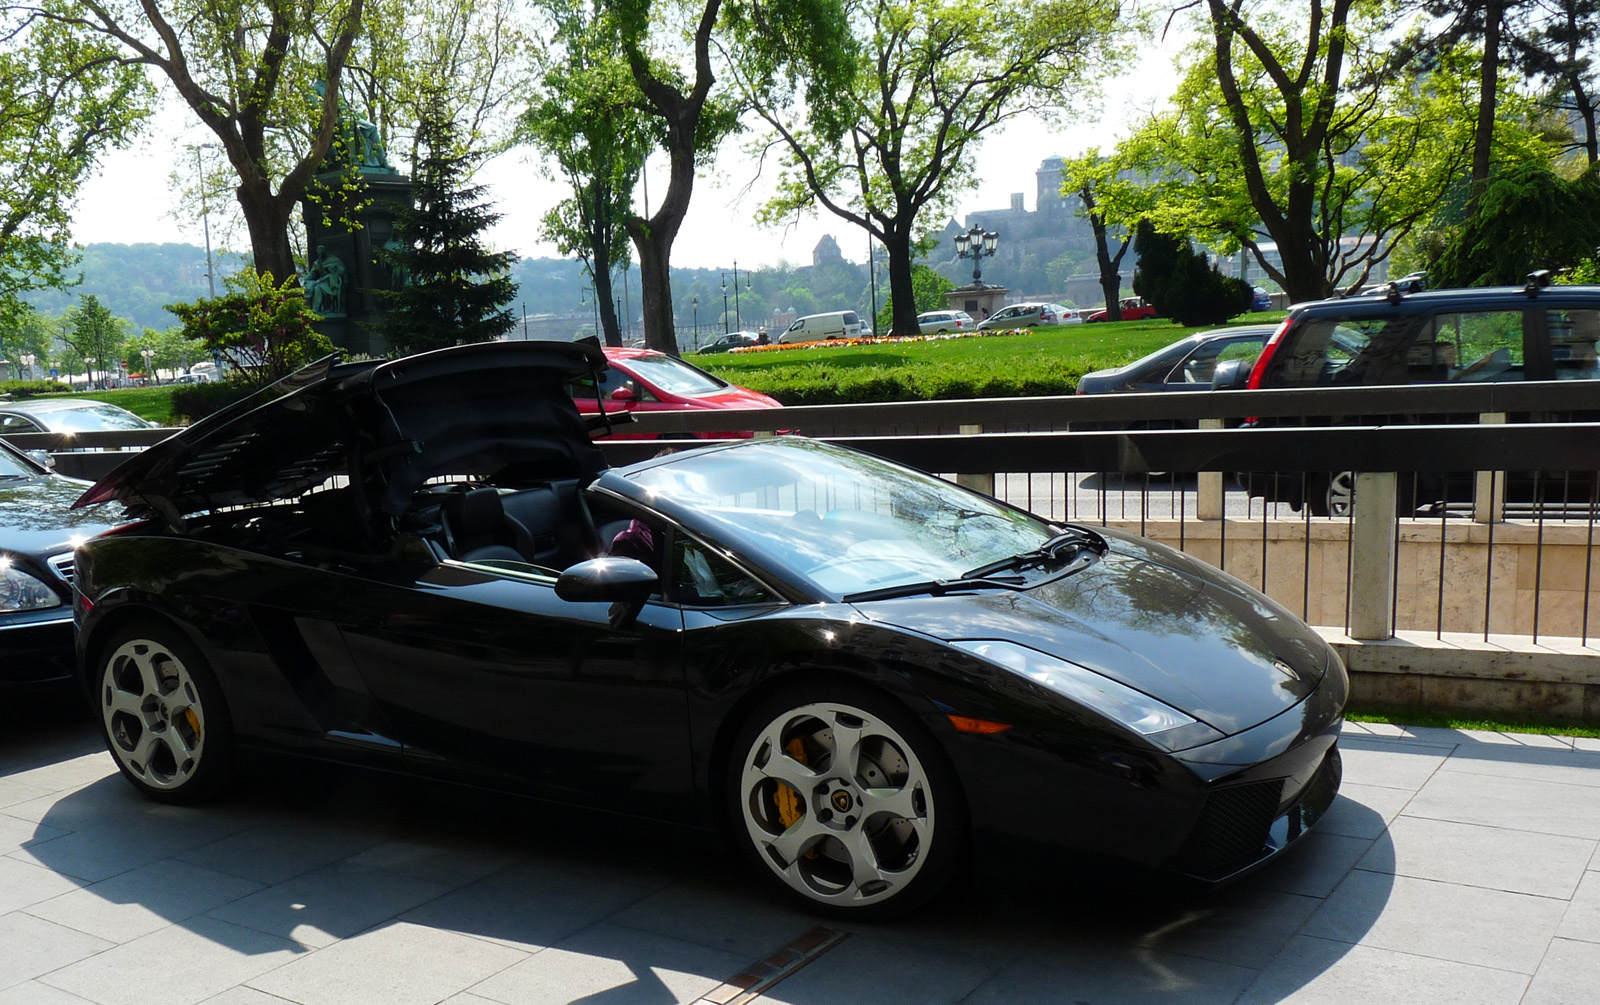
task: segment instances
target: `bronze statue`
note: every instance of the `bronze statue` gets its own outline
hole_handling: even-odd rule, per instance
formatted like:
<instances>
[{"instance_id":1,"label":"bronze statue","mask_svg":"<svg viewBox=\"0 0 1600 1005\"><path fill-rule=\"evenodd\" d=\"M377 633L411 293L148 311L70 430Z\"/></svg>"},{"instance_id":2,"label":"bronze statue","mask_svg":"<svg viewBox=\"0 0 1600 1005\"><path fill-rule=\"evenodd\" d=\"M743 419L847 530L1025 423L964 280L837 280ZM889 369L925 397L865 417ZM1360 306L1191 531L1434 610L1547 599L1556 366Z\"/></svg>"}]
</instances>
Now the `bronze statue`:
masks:
<instances>
[{"instance_id":1,"label":"bronze statue","mask_svg":"<svg viewBox=\"0 0 1600 1005\"><path fill-rule=\"evenodd\" d=\"M324 245L318 245L316 258L312 260L302 282L308 305L312 311L325 317L342 316L346 313L344 292L346 280L346 267L338 257L328 252Z\"/></svg>"}]
</instances>

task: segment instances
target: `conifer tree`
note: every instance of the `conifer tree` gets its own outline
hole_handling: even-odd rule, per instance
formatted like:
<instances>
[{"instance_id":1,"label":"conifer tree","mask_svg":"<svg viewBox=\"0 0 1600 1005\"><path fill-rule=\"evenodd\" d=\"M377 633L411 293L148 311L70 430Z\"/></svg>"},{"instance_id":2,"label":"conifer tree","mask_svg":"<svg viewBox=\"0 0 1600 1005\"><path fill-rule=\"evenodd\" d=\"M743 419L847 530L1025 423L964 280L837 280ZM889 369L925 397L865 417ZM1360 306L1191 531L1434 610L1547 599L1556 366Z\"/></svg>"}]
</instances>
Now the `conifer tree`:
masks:
<instances>
[{"instance_id":1,"label":"conifer tree","mask_svg":"<svg viewBox=\"0 0 1600 1005\"><path fill-rule=\"evenodd\" d=\"M460 149L456 127L441 102L434 102L418 128L417 146L422 155L415 168L414 207L400 213L395 224L398 246L383 253L393 274L404 279L397 289L380 294L389 311L379 327L397 352L416 353L463 343L492 341L510 331L516 322L507 307L517 293L509 272L516 254L490 252L481 241L481 232L500 218L483 198L483 186L467 184L473 166L473 154Z\"/></svg>"}]
</instances>

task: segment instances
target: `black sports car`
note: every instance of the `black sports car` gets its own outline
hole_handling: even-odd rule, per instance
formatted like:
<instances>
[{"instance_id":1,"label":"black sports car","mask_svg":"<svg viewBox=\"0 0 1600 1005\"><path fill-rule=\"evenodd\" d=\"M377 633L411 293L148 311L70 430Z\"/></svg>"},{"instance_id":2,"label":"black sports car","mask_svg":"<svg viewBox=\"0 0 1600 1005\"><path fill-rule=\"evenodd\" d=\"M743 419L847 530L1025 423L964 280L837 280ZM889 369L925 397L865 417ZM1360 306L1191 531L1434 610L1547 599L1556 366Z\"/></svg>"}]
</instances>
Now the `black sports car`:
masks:
<instances>
[{"instance_id":1,"label":"black sports car","mask_svg":"<svg viewBox=\"0 0 1600 1005\"><path fill-rule=\"evenodd\" d=\"M107 528L103 512L71 511L70 506L83 492L87 483L56 474L39 460L0 442L0 690L45 689L70 685L73 665L73 629L72 598L73 550L76 545Z\"/></svg>"},{"instance_id":2,"label":"black sports car","mask_svg":"<svg viewBox=\"0 0 1600 1005\"><path fill-rule=\"evenodd\" d=\"M606 365L596 346L515 341L453 348L396 361L313 366L144 452L84 494L83 505L117 500L144 524L96 539L78 551L80 660L112 754L132 784L157 800L194 801L225 785L239 749L268 748L683 823L725 827L768 875L814 906L864 914L905 909L940 889L976 841L998 838L1064 853L1100 852L1214 881L1253 867L1301 835L1331 804L1340 779L1336 737L1348 685L1342 664L1313 631L1263 595L1184 555L1128 535L1052 523L956 486L862 453L794 436L721 443L609 470L563 386Z\"/></svg>"}]
</instances>

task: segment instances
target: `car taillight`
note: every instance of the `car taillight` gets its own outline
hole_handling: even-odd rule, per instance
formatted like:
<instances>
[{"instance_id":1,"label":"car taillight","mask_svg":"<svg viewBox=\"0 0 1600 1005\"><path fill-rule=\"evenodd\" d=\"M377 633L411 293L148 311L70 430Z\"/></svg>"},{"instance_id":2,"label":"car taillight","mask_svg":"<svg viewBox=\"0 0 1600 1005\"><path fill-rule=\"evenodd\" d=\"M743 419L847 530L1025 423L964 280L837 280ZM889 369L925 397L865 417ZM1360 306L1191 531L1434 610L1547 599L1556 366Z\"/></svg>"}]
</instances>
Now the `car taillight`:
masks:
<instances>
[{"instance_id":1,"label":"car taillight","mask_svg":"<svg viewBox=\"0 0 1600 1005\"><path fill-rule=\"evenodd\" d=\"M1260 389L1266 370L1277 350L1284 340L1293 323L1293 317L1285 319L1265 344L1252 369L1247 385L1247 389ZM1254 426L1257 422L1257 417L1251 416L1246 418L1246 424Z\"/></svg>"}]
</instances>

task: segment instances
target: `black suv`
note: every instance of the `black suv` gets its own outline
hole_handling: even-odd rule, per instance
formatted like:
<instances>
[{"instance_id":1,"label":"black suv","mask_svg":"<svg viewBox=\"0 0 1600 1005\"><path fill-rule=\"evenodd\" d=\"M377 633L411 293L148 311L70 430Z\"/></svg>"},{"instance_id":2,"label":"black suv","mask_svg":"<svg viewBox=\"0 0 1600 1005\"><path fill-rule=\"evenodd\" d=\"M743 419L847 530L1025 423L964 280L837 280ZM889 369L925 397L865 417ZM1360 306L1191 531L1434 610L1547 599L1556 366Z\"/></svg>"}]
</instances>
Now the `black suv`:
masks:
<instances>
[{"instance_id":1,"label":"black suv","mask_svg":"<svg viewBox=\"0 0 1600 1005\"><path fill-rule=\"evenodd\" d=\"M1248 387L1265 389L1538 380L1600 380L1600 286L1549 286L1547 273L1534 273L1525 287L1458 289L1406 293L1394 284L1377 293L1297 305L1265 346L1250 375ZM1304 479L1296 475L1239 474L1239 481L1251 494L1298 505L1305 501L1319 515L1342 515L1350 503L1350 474L1332 472ZM1437 475L1421 477L1410 489L1403 488L1402 509L1457 498L1468 479ZM1426 421L1449 421L1452 417L1426 417Z\"/></svg>"}]
</instances>

